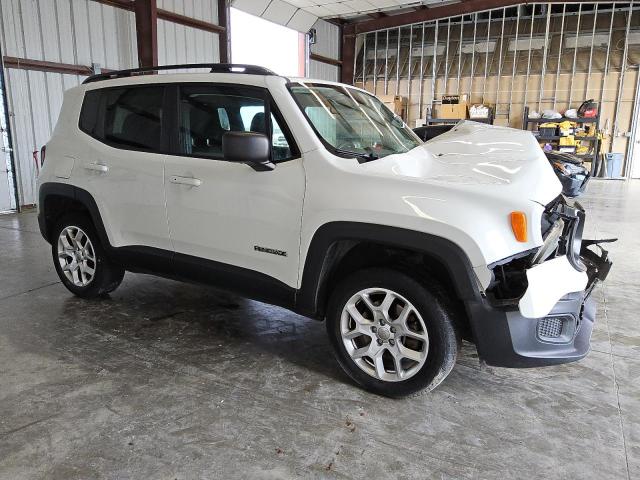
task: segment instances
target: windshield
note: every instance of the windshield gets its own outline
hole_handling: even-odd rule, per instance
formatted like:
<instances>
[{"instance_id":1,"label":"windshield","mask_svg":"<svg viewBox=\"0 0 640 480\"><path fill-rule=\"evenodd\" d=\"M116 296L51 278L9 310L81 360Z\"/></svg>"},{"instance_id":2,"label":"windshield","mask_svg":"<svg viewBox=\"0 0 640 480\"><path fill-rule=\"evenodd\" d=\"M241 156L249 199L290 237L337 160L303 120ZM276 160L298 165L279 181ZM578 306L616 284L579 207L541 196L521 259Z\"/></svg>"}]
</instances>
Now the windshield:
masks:
<instances>
[{"instance_id":1,"label":"windshield","mask_svg":"<svg viewBox=\"0 0 640 480\"><path fill-rule=\"evenodd\" d=\"M406 152L422 144L420 140L411 130L378 99L372 95L353 88L337 85L296 82L289 85L291 93L318 135L339 154L360 156L370 159L380 158L388 155Z\"/></svg>"}]
</instances>

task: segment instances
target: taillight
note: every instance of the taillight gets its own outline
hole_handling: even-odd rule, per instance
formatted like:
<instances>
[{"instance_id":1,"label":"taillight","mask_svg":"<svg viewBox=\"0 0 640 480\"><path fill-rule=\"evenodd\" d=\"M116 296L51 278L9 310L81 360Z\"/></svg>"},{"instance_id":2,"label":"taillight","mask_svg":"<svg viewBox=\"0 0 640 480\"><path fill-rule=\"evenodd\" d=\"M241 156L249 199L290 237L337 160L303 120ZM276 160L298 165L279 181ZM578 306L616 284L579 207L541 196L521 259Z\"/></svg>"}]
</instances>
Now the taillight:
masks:
<instances>
[{"instance_id":1,"label":"taillight","mask_svg":"<svg viewBox=\"0 0 640 480\"><path fill-rule=\"evenodd\" d=\"M40 166L44 166L43 165L45 161L46 151L46 145L43 145L40 152Z\"/></svg>"}]
</instances>

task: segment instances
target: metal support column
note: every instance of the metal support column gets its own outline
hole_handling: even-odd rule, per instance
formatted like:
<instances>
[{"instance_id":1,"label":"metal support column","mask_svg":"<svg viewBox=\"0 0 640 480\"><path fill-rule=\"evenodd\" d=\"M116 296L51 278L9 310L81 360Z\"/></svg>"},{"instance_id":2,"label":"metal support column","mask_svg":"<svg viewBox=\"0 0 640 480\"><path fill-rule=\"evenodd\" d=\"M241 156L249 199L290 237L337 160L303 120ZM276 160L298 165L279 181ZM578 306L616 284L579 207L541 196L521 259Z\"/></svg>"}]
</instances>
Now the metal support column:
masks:
<instances>
[{"instance_id":1,"label":"metal support column","mask_svg":"<svg viewBox=\"0 0 640 480\"><path fill-rule=\"evenodd\" d=\"M444 84L443 88L444 90L444 94L448 93L448 87L449 65L449 56L450 34L451 18L449 18L447 24L446 48L445 55L445 65L444 80Z\"/></svg>"},{"instance_id":2,"label":"metal support column","mask_svg":"<svg viewBox=\"0 0 640 480\"><path fill-rule=\"evenodd\" d=\"M482 91L482 103L484 104L485 100L486 86L488 74L489 58L489 48L490 34L491 24L492 12L490 9L487 27L486 47L485 52L485 63L483 84Z\"/></svg>"},{"instance_id":3,"label":"metal support column","mask_svg":"<svg viewBox=\"0 0 640 480\"><path fill-rule=\"evenodd\" d=\"M401 49L400 45L401 39L401 29L399 26L398 31L397 45L396 68L396 76L395 95L398 96L400 91L400 57Z\"/></svg>"},{"instance_id":4,"label":"metal support column","mask_svg":"<svg viewBox=\"0 0 640 480\"><path fill-rule=\"evenodd\" d=\"M460 34L458 46L458 60L457 83L457 91L458 95L462 95L461 82L462 55L463 34L464 28L464 18L462 15L460 18Z\"/></svg>"},{"instance_id":5,"label":"metal support column","mask_svg":"<svg viewBox=\"0 0 640 480\"><path fill-rule=\"evenodd\" d=\"M388 95L388 72L389 74L388 68L389 46L389 30L387 30L386 33L386 41L385 54L384 77L384 95Z\"/></svg>"},{"instance_id":6,"label":"metal support column","mask_svg":"<svg viewBox=\"0 0 640 480\"><path fill-rule=\"evenodd\" d=\"M624 41L623 53L621 63L618 91L614 116L613 127L613 137L617 136L619 132L619 112L622 99L625 75L627 69L628 51L628 41L632 16L633 12L634 1L632 0L628 12ZM613 146L613 140L609 145L610 153Z\"/></svg>"},{"instance_id":7,"label":"metal support column","mask_svg":"<svg viewBox=\"0 0 640 480\"><path fill-rule=\"evenodd\" d=\"M598 6L598 2L594 6L593 21L591 41L590 52L588 66L588 72L586 77L585 90L585 98L589 99L589 88L591 76L592 68L592 63L594 47L594 40L596 29L597 24Z\"/></svg>"},{"instance_id":8,"label":"metal support column","mask_svg":"<svg viewBox=\"0 0 640 480\"><path fill-rule=\"evenodd\" d=\"M468 99L470 103L471 101L473 89L473 85L475 65L475 53L476 43L477 25L478 15L476 12L474 15L473 42L472 43L472 50L471 65L470 74L469 93L469 97Z\"/></svg>"},{"instance_id":9,"label":"metal support column","mask_svg":"<svg viewBox=\"0 0 640 480\"><path fill-rule=\"evenodd\" d=\"M511 87L509 90L508 113L507 118L508 125L510 125L511 115L511 110L513 97L513 93L515 80L515 76L517 64L517 57L518 53L517 46L519 29L520 15L520 11L521 7L517 7L515 34L513 42L514 46L512 71L511 80Z\"/></svg>"},{"instance_id":10,"label":"metal support column","mask_svg":"<svg viewBox=\"0 0 640 480\"><path fill-rule=\"evenodd\" d=\"M572 74L571 76L572 80L575 76L576 68L576 63L578 47L578 43L580 27L581 20L582 6L582 2L579 7L577 19L577 23L575 41L576 42L574 50L572 69ZM572 105L572 99L573 89L569 87L569 96L568 105L570 109Z\"/></svg>"},{"instance_id":11,"label":"metal support column","mask_svg":"<svg viewBox=\"0 0 640 480\"><path fill-rule=\"evenodd\" d=\"M544 84L546 72L546 66L548 51L548 47L550 43L549 33L551 16L551 6L550 2L547 6L547 14L545 32L545 41L543 51L543 58L541 68L541 73L539 89L538 98L538 111L541 111L541 107L544 90Z\"/></svg>"},{"instance_id":12,"label":"metal support column","mask_svg":"<svg viewBox=\"0 0 640 480\"><path fill-rule=\"evenodd\" d=\"M413 25L410 25L409 36L408 56L407 71L407 106L405 111L406 123L409 124L409 116L411 100L412 69L412 64L413 34Z\"/></svg>"},{"instance_id":13,"label":"metal support column","mask_svg":"<svg viewBox=\"0 0 640 480\"><path fill-rule=\"evenodd\" d=\"M602 105L604 98L605 86L610 64L609 60L610 48L612 40L612 34L615 12L616 3L614 2L612 6L611 13L609 29L607 46L605 60L605 66L601 85L601 89L599 103L599 108L602 109Z\"/></svg>"},{"instance_id":14,"label":"metal support column","mask_svg":"<svg viewBox=\"0 0 640 480\"><path fill-rule=\"evenodd\" d=\"M135 0L134 9L135 17L139 67L146 67L157 66L158 62L157 29L157 7L156 0Z\"/></svg>"},{"instance_id":15,"label":"metal support column","mask_svg":"<svg viewBox=\"0 0 640 480\"><path fill-rule=\"evenodd\" d=\"M373 79L373 94L376 95L377 93L377 76L378 78L377 69L377 64L378 42L378 31L374 32L374 56Z\"/></svg>"},{"instance_id":16,"label":"metal support column","mask_svg":"<svg viewBox=\"0 0 640 480\"><path fill-rule=\"evenodd\" d=\"M437 64L437 49L439 29L439 20L435 20L435 27L433 53L432 70L431 93L431 108L433 112L435 102L435 90L436 86Z\"/></svg>"},{"instance_id":17,"label":"metal support column","mask_svg":"<svg viewBox=\"0 0 640 480\"><path fill-rule=\"evenodd\" d=\"M367 52L367 38L368 34L366 32L364 35L363 44L362 65L362 88L366 90L366 64L367 60L366 56Z\"/></svg>"},{"instance_id":18,"label":"metal support column","mask_svg":"<svg viewBox=\"0 0 640 480\"><path fill-rule=\"evenodd\" d=\"M418 118L421 118L423 114L423 106L424 84L424 57L425 35L425 23L422 23L421 48L420 68L419 81L419 111Z\"/></svg>"},{"instance_id":19,"label":"metal support column","mask_svg":"<svg viewBox=\"0 0 640 480\"><path fill-rule=\"evenodd\" d=\"M221 63L231 63L231 45L230 22L230 6L227 0L218 0L218 25L224 28L224 31L218 34L219 44L219 57Z\"/></svg>"},{"instance_id":20,"label":"metal support column","mask_svg":"<svg viewBox=\"0 0 640 480\"><path fill-rule=\"evenodd\" d=\"M565 18L566 8L566 4L564 4L562 13L560 33L559 41L558 54L556 73L554 84L553 104L553 108L555 111L557 101L558 89L558 84L560 75L561 67L561 62L563 43L563 39ZM592 41L593 43L593 36Z\"/></svg>"},{"instance_id":21,"label":"metal support column","mask_svg":"<svg viewBox=\"0 0 640 480\"><path fill-rule=\"evenodd\" d=\"M353 26L345 25L342 29L341 47L342 63L340 75L342 83L353 85L355 83L356 39Z\"/></svg>"},{"instance_id":22,"label":"metal support column","mask_svg":"<svg viewBox=\"0 0 640 480\"><path fill-rule=\"evenodd\" d=\"M504 34L506 15L506 7L502 11L502 18L500 40L500 45L498 57L497 68L496 94L495 99L495 106L494 117L496 117L498 113L499 98L500 86L502 71L503 56Z\"/></svg>"},{"instance_id":23,"label":"metal support column","mask_svg":"<svg viewBox=\"0 0 640 480\"><path fill-rule=\"evenodd\" d=\"M532 47L533 33L534 29L535 9L536 5L534 3L532 6L532 12L530 26L529 46L528 53L527 70L524 91L524 99L523 104L526 108L528 97L528 83L530 76L531 59Z\"/></svg>"}]
</instances>

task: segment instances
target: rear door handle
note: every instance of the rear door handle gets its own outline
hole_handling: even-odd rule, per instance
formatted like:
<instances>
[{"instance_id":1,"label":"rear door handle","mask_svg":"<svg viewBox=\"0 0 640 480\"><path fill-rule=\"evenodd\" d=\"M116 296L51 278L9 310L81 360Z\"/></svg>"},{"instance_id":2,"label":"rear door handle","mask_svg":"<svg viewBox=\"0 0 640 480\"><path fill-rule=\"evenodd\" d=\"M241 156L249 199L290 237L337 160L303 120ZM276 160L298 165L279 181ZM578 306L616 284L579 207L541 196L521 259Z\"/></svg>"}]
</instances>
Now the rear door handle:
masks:
<instances>
[{"instance_id":1,"label":"rear door handle","mask_svg":"<svg viewBox=\"0 0 640 480\"><path fill-rule=\"evenodd\" d=\"M174 184L188 185L189 186L196 187L200 186L202 183L201 179L191 177L171 176L170 178L170 182Z\"/></svg>"},{"instance_id":2,"label":"rear door handle","mask_svg":"<svg viewBox=\"0 0 640 480\"><path fill-rule=\"evenodd\" d=\"M88 170L91 170L101 172L106 172L110 169L109 168L108 166L95 163L87 163L89 164L85 164L84 168Z\"/></svg>"}]
</instances>

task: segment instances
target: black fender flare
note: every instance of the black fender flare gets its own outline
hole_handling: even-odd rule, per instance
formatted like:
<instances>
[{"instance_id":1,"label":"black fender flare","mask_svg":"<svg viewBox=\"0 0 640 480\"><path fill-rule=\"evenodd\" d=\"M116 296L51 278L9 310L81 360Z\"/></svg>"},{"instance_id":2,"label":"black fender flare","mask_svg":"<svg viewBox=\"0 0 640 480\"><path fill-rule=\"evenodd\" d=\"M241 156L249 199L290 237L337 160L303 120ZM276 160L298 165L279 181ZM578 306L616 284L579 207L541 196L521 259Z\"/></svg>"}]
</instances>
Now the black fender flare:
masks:
<instances>
[{"instance_id":1,"label":"black fender flare","mask_svg":"<svg viewBox=\"0 0 640 480\"><path fill-rule=\"evenodd\" d=\"M49 219L46 216L46 207L47 198L51 196L65 197L83 205L89 213L100 239L101 243L106 246L110 245L98 206L91 194L85 190L75 186L58 182L46 182L41 185L39 189L38 206L38 223L42 235L47 242L51 243Z\"/></svg>"},{"instance_id":2,"label":"black fender flare","mask_svg":"<svg viewBox=\"0 0 640 480\"><path fill-rule=\"evenodd\" d=\"M332 253L332 247L341 241L372 242L386 246L404 249L426 254L436 259L446 268L458 296L465 304L480 302L480 290L476 276L468 257L458 245L451 241L442 237L422 232L395 227L368 223L339 221L325 224L316 230L307 252L301 284L296 297L297 311L316 318L323 316L326 287L324 280L335 262L340 260Z\"/></svg>"}]
</instances>

